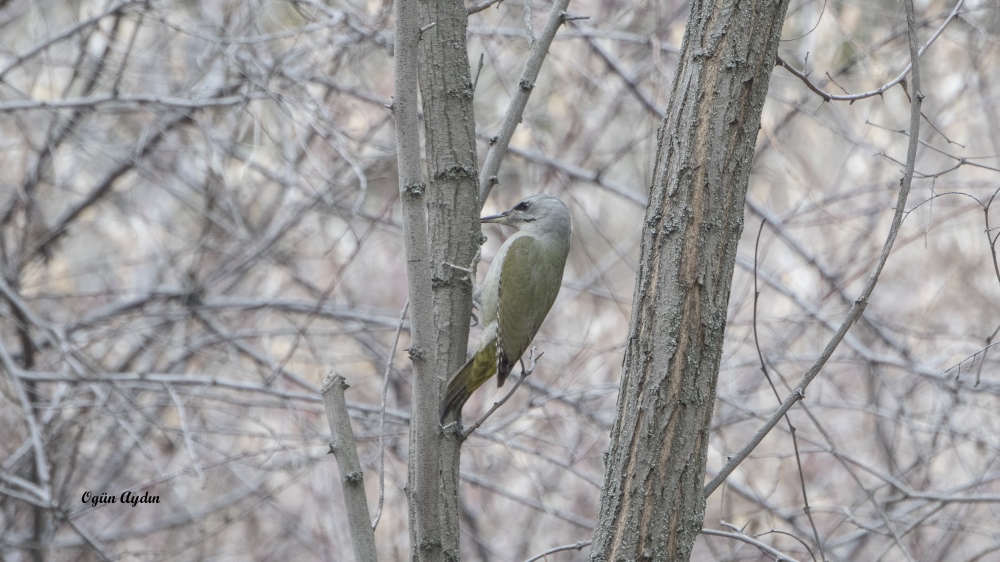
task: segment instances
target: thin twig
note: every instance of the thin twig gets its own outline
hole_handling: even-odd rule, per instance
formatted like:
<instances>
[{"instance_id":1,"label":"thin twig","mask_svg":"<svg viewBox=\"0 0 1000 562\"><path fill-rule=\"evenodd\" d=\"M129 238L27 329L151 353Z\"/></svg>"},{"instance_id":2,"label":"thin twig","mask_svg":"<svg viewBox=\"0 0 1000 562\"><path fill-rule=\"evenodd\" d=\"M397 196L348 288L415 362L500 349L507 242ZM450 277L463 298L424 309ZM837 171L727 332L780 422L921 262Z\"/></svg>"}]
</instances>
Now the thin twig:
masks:
<instances>
[{"instance_id":1,"label":"thin twig","mask_svg":"<svg viewBox=\"0 0 1000 562\"><path fill-rule=\"evenodd\" d=\"M165 386L171 399L175 405L185 445L191 458L192 464L201 486L204 487L205 483L205 476L195 449L189 425L188 426L186 411L183 402L172 385L166 384Z\"/></svg>"},{"instance_id":2,"label":"thin twig","mask_svg":"<svg viewBox=\"0 0 1000 562\"><path fill-rule=\"evenodd\" d=\"M998 259L996 248L998 239L1000 239L1000 232L995 236L991 236L991 229L989 215L990 209L1000 190L999 187L992 195L987 203L984 207L985 223L985 233L987 238L996 277L1000 283L1000 262Z\"/></svg>"},{"instance_id":3,"label":"thin twig","mask_svg":"<svg viewBox=\"0 0 1000 562\"><path fill-rule=\"evenodd\" d=\"M398 325L388 354L381 393L379 413L379 466L378 470L379 478L379 492L378 503L372 526L374 530L377 526L381 516L384 502L385 462L385 417L389 379L392 367L393 358L395 354L401 332L409 306L408 299L401 313Z\"/></svg>"},{"instance_id":4,"label":"thin twig","mask_svg":"<svg viewBox=\"0 0 1000 562\"><path fill-rule=\"evenodd\" d=\"M753 336L760 364L760 368L779 403L781 402L781 397L771 377L765 362L759 341L757 316L760 292L758 286L758 278L757 274L758 268L759 244L766 219L762 219L755 242L754 255L754 284L753 307ZM807 517L817 546L820 552L820 559L825 560L824 550L809 504L805 478L796 433L796 428L792 423L790 417L786 415L785 419L789 429L793 447L804 505L803 510Z\"/></svg>"},{"instance_id":5,"label":"thin twig","mask_svg":"<svg viewBox=\"0 0 1000 562\"><path fill-rule=\"evenodd\" d=\"M126 95L110 94L76 98L50 99L27 99L0 103L0 114L33 110L51 110L77 108L95 109L101 106L109 106L116 111L124 109L139 111L147 106L188 109L202 109L212 107L223 107L246 104L250 100L256 98L265 99L263 94L209 96L192 98L188 97L177 97L138 93Z\"/></svg>"},{"instance_id":6,"label":"thin twig","mask_svg":"<svg viewBox=\"0 0 1000 562\"><path fill-rule=\"evenodd\" d=\"M502 0L483 0L482 2L478 3L473 6L467 8L466 11L467 15L471 15L482 11L495 4L498 5L504 1Z\"/></svg>"},{"instance_id":7,"label":"thin twig","mask_svg":"<svg viewBox=\"0 0 1000 562\"><path fill-rule=\"evenodd\" d=\"M558 546L538 554L530 558L525 560L525 562L533 562L545 558L549 555L561 552L574 550L579 551L586 547L591 545L593 541L582 541L572 544Z\"/></svg>"},{"instance_id":8,"label":"thin twig","mask_svg":"<svg viewBox=\"0 0 1000 562\"><path fill-rule=\"evenodd\" d=\"M741 532L728 532L702 528L700 532L705 535L716 536L737 540L752 545L768 555L775 557L776 561L787 562L799 562L795 559L772 547Z\"/></svg>"},{"instance_id":9,"label":"thin twig","mask_svg":"<svg viewBox=\"0 0 1000 562\"><path fill-rule=\"evenodd\" d=\"M514 393L518 388L534 370L537 364L537 360L541 358L544 352L535 355L536 347L532 345L529 358L529 367L525 368L522 361L522 372L512 387L503 398L495 402L489 410L478 420L471 426L460 433L461 439L465 439L478 428L496 411L511 398Z\"/></svg>"},{"instance_id":10,"label":"thin twig","mask_svg":"<svg viewBox=\"0 0 1000 562\"><path fill-rule=\"evenodd\" d=\"M606 49L601 46L594 37L588 35L585 39L587 43L598 57L602 59L612 72L618 75L620 79L624 82L633 95L650 114L656 118L662 118L665 113L665 108L658 107L654 101L640 89L637 77L625 69L619 61Z\"/></svg>"}]
</instances>

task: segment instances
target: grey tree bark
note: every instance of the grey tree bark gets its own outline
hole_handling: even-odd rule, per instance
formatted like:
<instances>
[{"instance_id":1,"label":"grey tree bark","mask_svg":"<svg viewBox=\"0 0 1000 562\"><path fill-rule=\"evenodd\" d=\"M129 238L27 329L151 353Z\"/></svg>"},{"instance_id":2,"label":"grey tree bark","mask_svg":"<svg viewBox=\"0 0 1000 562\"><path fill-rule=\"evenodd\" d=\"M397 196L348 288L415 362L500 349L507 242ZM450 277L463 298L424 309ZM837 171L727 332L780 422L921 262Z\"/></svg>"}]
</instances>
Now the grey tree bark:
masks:
<instances>
[{"instance_id":1,"label":"grey tree bark","mask_svg":"<svg viewBox=\"0 0 1000 562\"><path fill-rule=\"evenodd\" d=\"M707 448L737 245L743 229L744 201L762 111L788 0L725 1L716 3L693 1L667 111L660 128L655 172L643 228L640 262L618 406L608 454L600 513L590 560L688 560L703 520L705 505L703 490Z\"/></svg>"},{"instance_id":2,"label":"grey tree bark","mask_svg":"<svg viewBox=\"0 0 1000 562\"><path fill-rule=\"evenodd\" d=\"M375 543L364 486L363 472L356 447L355 438L351 424L344 391L349 387L341 375L331 373L324 382L321 391L332 437L330 449L337 459L341 475L341 483L348 515L354 557L357 562L375 562L377 558Z\"/></svg>"},{"instance_id":3,"label":"grey tree bark","mask_svg":"<svg viewBox=\"0 0 1000 562\"><path fill-rule=\"evenodd\" d=\"M434 328L436 359L433 377L420 382L429 386L428 394L433 390L434 400L412 408L420 420L419 429L428 433L410 443L426 448L417 454L425 458L437 455L418 466L424 486L419 493L416 514L419 529L427 529L415 544L420 560L459 560L459 465L461 441L455 432L442 433L439 423L440 392L448 377L465 364L475 270L474 262L480 243L478 173L471 73L466 44L467 14L463 3L455 0L432 0L420 3L421 25L432 26L421 34L419 60L429 187L428 211L432 277Z\"/></svg>"},{"instance_id":4,"label":"grey tree bark","mask_svg":"<svg viewBox=\"0 0 1000 562\"><path fill-rule=\"evenodd\" d=\"M441 385L465 360L472 292L469 269L479 245L478 164L476 150L471 77L466 48L466 12L462 3L449 0L422 2L403 0L396 3L396 78L394 103L405 235L413 344L410 353L414 365L408 489L412 559L430 561L458 559L458 474L460 441L455 434L442 434L438 421ZM429 183L421 180L418 124L416 108L418 66L421 83Z\"/></svg>"}]
</instances>

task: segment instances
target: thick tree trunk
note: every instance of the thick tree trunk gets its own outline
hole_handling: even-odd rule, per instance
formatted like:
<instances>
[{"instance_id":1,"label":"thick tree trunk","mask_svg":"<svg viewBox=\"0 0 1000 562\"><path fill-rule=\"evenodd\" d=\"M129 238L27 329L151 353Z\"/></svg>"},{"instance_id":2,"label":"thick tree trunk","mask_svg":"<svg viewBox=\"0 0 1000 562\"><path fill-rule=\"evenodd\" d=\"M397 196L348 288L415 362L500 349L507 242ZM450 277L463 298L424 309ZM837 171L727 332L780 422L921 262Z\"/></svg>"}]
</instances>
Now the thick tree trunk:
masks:
<instances>
[{"instance_id":1,"label":"thick tree trunk","mask_svg":"<svg viewBox=\"0 0 1000 562\"><path fill-rule=\"evenodd\" d=\"M688 560L703 521L705 502L703 491L707 447L737 245L743 229L744 201L762 111L788 0L725 0L714 3L694 1L668 109L661 127L655 173L643 229L641 257L617 413L607 464L600 516L592 547L591 560Z\"/></svg>"}]
</instances>

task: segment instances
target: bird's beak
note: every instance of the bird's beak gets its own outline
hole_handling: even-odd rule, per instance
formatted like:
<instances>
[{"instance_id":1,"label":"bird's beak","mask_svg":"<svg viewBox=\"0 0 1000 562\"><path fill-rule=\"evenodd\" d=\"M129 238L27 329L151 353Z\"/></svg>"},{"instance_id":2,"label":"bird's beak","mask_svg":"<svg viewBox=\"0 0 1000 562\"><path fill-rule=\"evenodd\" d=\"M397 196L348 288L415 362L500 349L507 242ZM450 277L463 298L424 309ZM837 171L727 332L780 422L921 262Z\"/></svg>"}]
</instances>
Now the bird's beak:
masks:
<instances>
[{"instance_id":1,"label":"bird's beak","mask_svg":"<svg viewBox=\"0 0 1000 562\"><path fill-rule=\"evenodd\" d=\"M511 211L506 211L499 214L482 217L480 220L481 223L488 223L507 224L508 218Z\"/></svg>"}]
</instances>

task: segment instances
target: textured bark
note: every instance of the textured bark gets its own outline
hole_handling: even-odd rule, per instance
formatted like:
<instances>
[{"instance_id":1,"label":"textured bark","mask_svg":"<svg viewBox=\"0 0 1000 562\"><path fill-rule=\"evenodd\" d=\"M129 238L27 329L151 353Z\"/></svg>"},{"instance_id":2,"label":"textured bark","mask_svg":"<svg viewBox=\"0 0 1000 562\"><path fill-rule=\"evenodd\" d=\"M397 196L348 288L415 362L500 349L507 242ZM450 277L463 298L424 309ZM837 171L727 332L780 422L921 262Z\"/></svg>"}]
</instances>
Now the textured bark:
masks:
<instances>
[{"instance_id":1,"label":"textured bark","mask_svg":"<svg viewBox=\"0 0 1000 562\"><path fill-rule=\"evenodd\" d=\"M340 474L342 490L345 500L354 556L357 562L376 562L377 558L373 529L371 523L364 483L364 476L356 447L356 442L351 423L345 396L345 392L348 387L344 378L338 374L330 374L324 382L321 391L332 439L329 449L336 457Z\"/></svg>"},{"instance_id":2,"label":"textured bark","mask_svg":"<svg viewBox=\"0 0 1000 562\"><path fill-rule=\"evenodd\" d=\"M417 0L400 0L394 3L395 31L394 91L393 99L402 219L404 235L411 330L409 354L412 364L413 389L411 407L407 494L410 523L411 559L417 560L418 547L424 536L438 536L437 527L419 528L422 514L421 498L432 495L430 472L437 459L433 454L435 441L433 417L419 414L425 411L436 401L439 392L435 383L435 355L431 279L431 260L428 240L426 211L427 189L422 174L418 111L418 72L417 49L419 38L419 13ZM424 444L429 447L427 455L421 456ZM432 509L436 509L437 501L432 499Z\"/></svg>"},{"instance_id":3,"label":"textured bark","mask_svg":"<svg viewBox=\"0 0 1000 562\"><path fill-rule=\"evenodd\" d=\"M744 201L761 114L788 0L721 0L713 3L694 1L669 106L660 130L656 168L642 234L642 251L616 419L608 456L600 516L592 547L591 560L688 560L703 521L705 504L703 489L707 447L737 246L743 227Z\"/></svg>"},{"instance_id":4,"label":"textured bark","mask_svg":"<svg viewBox=\"0 0 1000 562\"><path fill-rule=\"evenodd\" d=\"M473 281L468 273L479 245L478 159L476 151L472 85L466 45L467 15L463 3L456 0L427 0L419 3L420 39L418 52L429 182L426 196L427 236L429 240L432 331L423 339L433 350L429 368L414 380L414 401L412 405L410 471L411 557L424 561L457 560L459 556L458 485L460 439L441 433L439 422L440 391L449 375L459 369L466 359Z\"/></svg>"}]
</instances>

